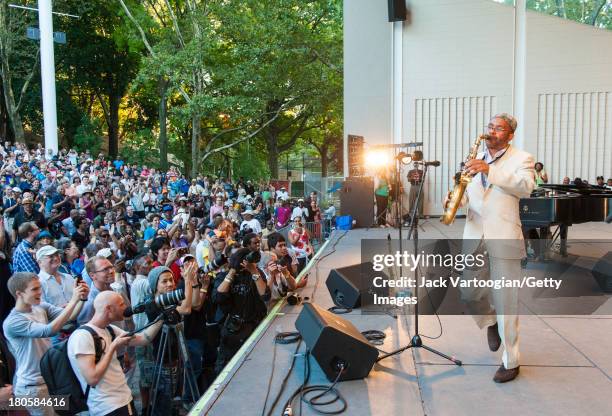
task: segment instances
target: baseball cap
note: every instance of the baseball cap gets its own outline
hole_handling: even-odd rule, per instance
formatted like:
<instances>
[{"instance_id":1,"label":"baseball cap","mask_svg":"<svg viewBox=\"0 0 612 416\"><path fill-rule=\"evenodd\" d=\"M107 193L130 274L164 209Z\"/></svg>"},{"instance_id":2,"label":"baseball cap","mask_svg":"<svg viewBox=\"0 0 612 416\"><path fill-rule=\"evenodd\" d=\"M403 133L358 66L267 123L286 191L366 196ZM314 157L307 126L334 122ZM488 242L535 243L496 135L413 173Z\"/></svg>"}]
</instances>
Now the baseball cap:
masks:
<instances>
[{"instance_id":1,"label":"baseball cap","mask_svg":"<svg viewBox=\"0 0 612 416\"><path fill-rule=\"evenodd\" d=\"M38 240L45 238L54 238L49 231L45 230L43 231L41 231L38 236L37 239Z\"/></svg>"},{"instance_id":2,"label":"baseball cap","mask_svg":"<svg viewBox=\"0 0 612 416\"><path fill-rule=\"evenodd\" d=\"M59 253L61 253L61 250L60 250L55 247L51 245L46 245L37 250L36 255L36 261L41 261L42 257L49 256Z\"/></svg>"},{"instance_id":3,"label":"baseball cap","mask_svg":"<svg viewBox=\"0 0 612 416\"><path fill-rule=\"evenodd\" d=\"M109 258L111 257L113 253L112 253L111 249L107 247L100 250L96 253L96 256L100 256L108 259Z\"/></svg>"}]
</instances>

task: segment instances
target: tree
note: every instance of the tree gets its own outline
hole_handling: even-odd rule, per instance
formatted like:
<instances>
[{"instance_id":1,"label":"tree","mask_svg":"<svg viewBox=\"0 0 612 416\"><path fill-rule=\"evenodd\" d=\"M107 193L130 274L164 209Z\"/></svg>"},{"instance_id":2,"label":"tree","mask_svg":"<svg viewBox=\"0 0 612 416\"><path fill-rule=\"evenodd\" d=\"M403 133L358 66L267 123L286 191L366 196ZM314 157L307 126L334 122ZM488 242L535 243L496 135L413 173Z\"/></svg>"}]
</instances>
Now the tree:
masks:
<instances>
[{"instance_id":1,"label":"tree","mask_svg":"<svg viewBox=\"0 0 612 416\"><path fill-rule=\"evenodd\" d=\"M342 117L330 111L330 113L325 115L321 123L322 127L306 133L304 140L315 148L319 155L321 162L321 176L325 177L329 176L329 166L331 161L335 159L338 149L342 149L343 143L343 138ZM336 159L336 166L338 166L338 162Z\"/></svg>"},{"instance_id":2,"label":"tree","mask_svg":"<svg viewBox=\"0 0 612 416\"><path fill-rule=\"evenodd\" d=\"M98 105L107 128L109 154L114 158L118 154L120 131L120 107L131 82L135 77L139 66L141 54L139 50L129 43L122 20L111 2L92 0L85 2L73 0L65 0L62 6L72 13L79 15L80 19L73 19L66 24L69 47L56 49L59 70L69 78L73 88L85 91L89 97L93 97Z\"/></svg>"},{"instance_id":3,"label":"tree","mask_svg":"<svg viewBox=\"0 0 612 416\"><path fill-rule=\"evenodd\" d=\"M190 165L190 176L195 176L201 164L209 157L248 140L275 120L284 109L284 105L269 112L263 110L259 115L254 109L252 97L245 96L224 79L228 68L226 46L221 40L218 31L218 14L225 2L217 1L206 2L193 0L186 3L166 1L164 9L152 7L138 9L137 5L128 4L126 0L119 0L126 17L135 27L142 43L149 54L147 65L149 74L161 74L168 82L168 93L177 95L170 110L175 124L172 129L180 135L186 126L190 126L191 137L189 151L179 153L190 155L190 161L185 160L185 166ZM153 44L146 28L152 13L170 29L164 41ZM178 143L186 145L186 141L179 138ZM143 11L149 13L148 17L143 17Z\"/></svg>"},{"instance_id":4,"label":"tree","mask_svg":"<svg viewBox=\"0 0 612 416\"><path fill-rule=\"evenodd\" d=\"M27 12L19 11L9 12L8 0L0 0L0 76L3 103L2 107L4 110L14 137L17 142L25 143L23 126L20 111L30 83L37 72L39 53L35 43L27 40L24 35L28 20Z\"/></svg>"},{"instance_id":5,"label":"tree","mask_svg":"<svg viewBox=\"0 0 612 416\"><path fill-rule=\"evenodd\" d=\"M219 32L229 46L228 54L234 64L225 84L232 84L254 98L265 114L273 114L286 107L275 121L264 118L261 122L269 124L262 130L261 137L266 147L269 170L273 178L278 176L278 155L292 148L298 139L306 132L321 127L319 115L325 112L331 102L335 101L341 93L342 77L342 24L341 1L316 1L280 0L271 4L254 0L234 0L224 8L218 11L221 22Z\"/></svg>"}]
</instances>

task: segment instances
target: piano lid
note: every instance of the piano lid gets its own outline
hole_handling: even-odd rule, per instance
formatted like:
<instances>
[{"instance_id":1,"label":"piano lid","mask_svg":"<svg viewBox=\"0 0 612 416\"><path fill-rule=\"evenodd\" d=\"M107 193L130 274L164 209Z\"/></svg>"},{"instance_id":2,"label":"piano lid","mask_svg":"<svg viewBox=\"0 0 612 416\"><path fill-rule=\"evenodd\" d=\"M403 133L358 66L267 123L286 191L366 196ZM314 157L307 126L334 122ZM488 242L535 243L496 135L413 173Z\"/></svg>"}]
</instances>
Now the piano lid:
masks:
<instances>
[{"instance_id":1,"label":"piano lid","mask_svg":"<svg viewBox=\"0 0 612 416\"><path fill-rule=\"evenodd\" d=\"M539 186L540 190L542 188L554 191L561 192L576 194L584 196L603 197L612 197L612 190L604 187L586 185L586 186L569 185L559 184L544 184Z\"/></svg>"}]
</instances>

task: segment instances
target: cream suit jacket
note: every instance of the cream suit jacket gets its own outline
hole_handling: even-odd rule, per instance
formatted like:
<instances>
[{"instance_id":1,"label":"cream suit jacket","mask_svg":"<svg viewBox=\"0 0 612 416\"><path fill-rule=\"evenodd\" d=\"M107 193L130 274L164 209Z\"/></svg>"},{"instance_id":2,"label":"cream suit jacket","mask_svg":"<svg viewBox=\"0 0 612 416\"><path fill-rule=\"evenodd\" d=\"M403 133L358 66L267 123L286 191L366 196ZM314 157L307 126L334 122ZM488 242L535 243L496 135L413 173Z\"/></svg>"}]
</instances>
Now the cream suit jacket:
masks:
<instances>
[{"instance_id":1,"label":"cream suit jacket","mask_svg":"<svg viewBox=\"0 0 612 416\"><path fill-rule=\"evenodd\" d=\"M529 197L535 185L534 159L532 155L510 145L502 157L489 166L488 185L486 189L482 185L481 174L477 174L468 185L464 197L463 204L468 204L467 217L463 236L464 240L469 239L475 244L483 239L490 256L505 259L520 259L526 256L519 213L519 198ZM477 157L482 160L485 154L481 151ZM466 245L472 245L466 241Z\"/></svg>"}]
</instances>

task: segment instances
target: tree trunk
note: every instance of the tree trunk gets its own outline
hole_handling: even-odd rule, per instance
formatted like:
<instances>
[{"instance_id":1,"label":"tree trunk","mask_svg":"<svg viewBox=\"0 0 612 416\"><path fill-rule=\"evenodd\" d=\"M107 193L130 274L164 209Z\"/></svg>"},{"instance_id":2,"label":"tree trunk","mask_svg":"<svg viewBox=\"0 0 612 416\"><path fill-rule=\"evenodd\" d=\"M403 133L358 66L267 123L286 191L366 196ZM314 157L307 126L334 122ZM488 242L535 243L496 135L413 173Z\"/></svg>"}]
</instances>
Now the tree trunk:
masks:
<instances>
[{"instance_id":1,"label":"tree trunk","mask_svg":"<svg viewBox=\"0 0 612 416\"><path fill-rule=\"evenodd\" d=\"M158 143L160 154L160 167L162 171L168 171L168 149L167 126L167 91L169 82L162 77L161 77L158 84L159 88L160 98L159 109L158 113L159 119L159 132Z\"/></svg>"},{"instance_id":2,"label":"tree trunk","mask_svg":"<svg viewBox=\"0 0 612 416\"><path fill-rule=\"evenodd\" d=\"M278 155L277 138L272 135L266 134L266 145L268 154L267 157L267 161L270 173L272 179L278 179L279 175Z\"/></svg>"},{"instance_id":3,"label":"tree trunk","mask_svg":"<svg viewBox=\"0 0 612 416\"><path fill-rule=\"evenodd\" d=\"M118 154L119 136L119 110L120 102L122 97L119 95L109 95L109 107L108 130L108 136L109 154L112 158L116 158Z\"/></svg>"},{"instance_id":4,"label":"tree trunk","mask_svg":"<svg viewBox=\"0 0 612 416\"><path fill-rule=\"evenodd\" d=\"M321 175L322 177L326 177L328 176L329 156L328 158L327 148L325 152L321 154Z\"/></svg>"},{"instance_id":5,"label":"tree trunk","mask_svg":"<svg viewBox=\"0 0 612 416\"><path fill-rule=\"evenodd\" d=\"M21 118L17 109L17 105L15 101L10 74L10 70L7 56L3 53L0 57L1 63L1 72L2 76L1 78L3 85L3 94L4 104L9 121L9 124L14 136L16 142L25 143L23 126Z\"/></svg>"},{"instance_id":6,"label":"tree trunk","mask_svg":"<svg viewBox=\"0 0 612 416\"><path fill-rule=\"evenodd\" d=\"M192 127L191 150L192 154L191 171L191 178L197 177L199 154L198 147L199 149L199 140L201 129L201 119L199 114L193 114L192 119Z\"/></svg>"},{"instance_id":7,"label":"tree trunk","mask_svg":"<svg viewBox=\"0 0 612 416\"><path fill-rule=\"evenodd\" d=\"M557 16L565 18L567 18L565 7L564 0L556 0L557 12Z\"/></svg>"},{"instance_id":8,"label":"tree trunk","mask_svg":"<svg viewBox=\"0 0 612 416\"><path fill-rule=\"evenodd\" d=\"M592 16L591 14L590 24L594 26L596 25L597 19L603 9L603 8L606 4L607 0L601 0L599 4L593 11Z\"/></svg>"},{"instance_id":9,"label":"tree trunk","mask_svg":"<svg viewBox=\"0 0 612 416\"><path fill-rule=\"evenodd\" d=\"M4 96L3 87L1 79L0 80L0 138L3 138L5 140L10 140L9 134L11 130L9 124L10 122L7 110L5 104Z\"/></svg>"}]
</instances>

